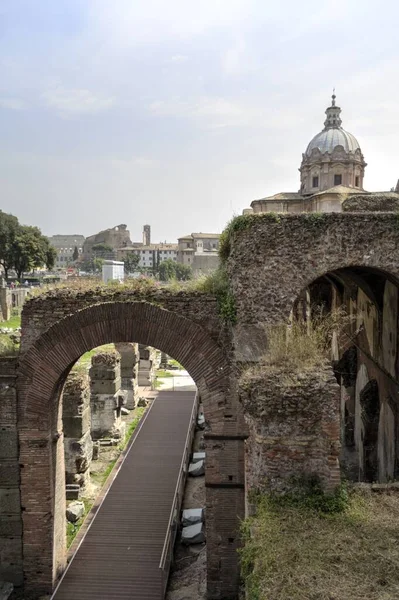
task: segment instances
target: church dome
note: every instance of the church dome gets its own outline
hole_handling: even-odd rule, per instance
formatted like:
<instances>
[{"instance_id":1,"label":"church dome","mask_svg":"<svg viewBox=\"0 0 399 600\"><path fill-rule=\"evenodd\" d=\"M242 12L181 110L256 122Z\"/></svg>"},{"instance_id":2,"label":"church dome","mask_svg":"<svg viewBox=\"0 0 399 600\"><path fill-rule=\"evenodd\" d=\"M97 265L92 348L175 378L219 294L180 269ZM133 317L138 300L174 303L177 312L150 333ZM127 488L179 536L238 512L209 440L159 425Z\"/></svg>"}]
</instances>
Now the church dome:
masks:
<instances>
[{"instance_id":1,"label":"church dome","mask_svg":"<svg viewBox=\"0 0 399 600\"><path fill-rule=\"evenodd\" d=\"M306 156L310 157L314 149L318 149L323 154L331 154L337 146L342 146L346 153L355 153L356 150L360 150L360 146L355 136L345 130L341 127L342 123L340 116L341 110L335 103L335 95L332 96L332 104L326 111L327 117L324 124L324 129L313 138L308 145L305 154Z\"/></svg>"},{"instance_id":2,"label":"church dome","mask_svg":"<svg viewBox=\"0 0 399 600\"><path fill-rule=\"evenodd\" d=\"M309 143L306 150L306 155L310 157L312 150L316 148L323 154L327 153L332 154L333 150L338 146L342 146L347 153L352 153L361 148L355 136L345 130L341 127L337 128L333 128L325 129L316 135Z\"/></svg>"}]
</instances>

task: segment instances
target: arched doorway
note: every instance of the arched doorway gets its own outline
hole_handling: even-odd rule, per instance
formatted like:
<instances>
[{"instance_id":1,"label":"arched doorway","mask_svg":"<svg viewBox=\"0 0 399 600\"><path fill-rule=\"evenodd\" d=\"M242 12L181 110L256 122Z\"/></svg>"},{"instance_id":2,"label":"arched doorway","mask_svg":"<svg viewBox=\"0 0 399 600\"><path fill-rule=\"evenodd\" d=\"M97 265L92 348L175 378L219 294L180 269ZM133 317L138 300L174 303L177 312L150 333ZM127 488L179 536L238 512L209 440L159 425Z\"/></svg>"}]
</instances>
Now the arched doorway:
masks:
<instances>
[{"instance_id":1,"label":"arched doorway","mask_svg":"<svg viewBox=\"0 0 399 600\"><path fill-rule=\"evenodd\" d=\"M234 394L230 389L230 368L226 354L201 326L178 314L146 302L107 302L89 306L61 320L41 335L21 358L18 371L18 396L21 479L21 501L23 513L23 533L25 592L27 598L49 592L65 564L64 526L65 512L65 496L62 481L64 469L64 458L61 422L62 409L60 399L62 388L71 367L81 355L95 347L108 343L135 342L156 347L179 361L187 370L195 381L201 395L209 428L207 432L207 470L206 474L208 566L208 593L210 598L234 598L237 592L238 578L238 525L244 513L244 440L242 418Z\"/></svg>"}]
</instances>

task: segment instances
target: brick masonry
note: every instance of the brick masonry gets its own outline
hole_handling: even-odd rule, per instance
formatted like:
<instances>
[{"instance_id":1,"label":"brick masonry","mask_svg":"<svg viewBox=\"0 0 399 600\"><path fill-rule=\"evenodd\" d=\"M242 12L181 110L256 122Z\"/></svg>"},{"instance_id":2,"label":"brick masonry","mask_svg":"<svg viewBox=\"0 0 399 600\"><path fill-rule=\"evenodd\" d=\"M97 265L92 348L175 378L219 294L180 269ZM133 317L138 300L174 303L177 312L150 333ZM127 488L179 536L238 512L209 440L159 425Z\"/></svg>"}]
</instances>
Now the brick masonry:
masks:
<instances>
[{"instance_id":1,"label":"brick masonry","mask_svg":"<svg viewBox=\"0 0 399 600\"><path fill-rule=\"evenodd\" d=\"M25 588L25 598L35 598L50 590L65 566L65 479L60 394L71 367L84 352L107 343L137 343L158 348L183 364L198 385L209 426L205 434L207 456L206 483L207 497L208 597L213 600L237 598L239 571L237 551L239 522L244 515L244 446L247 429L238 395L237 377L248 362L258 360L264 349L264 323L286 322L296 299L304 288L321 275L353 265L382 270L396 281L399 275L399 223L395 214L373 213L343 213L339 214L261 215L251 218L248 227L235 234L227 267L237 307L237 324L234 328L225 325L219 317L217 300L213 295L196 292L174 292L164 289L139 292L102 289L81 293L63 290L29 300L24 307L22 319L22 341L17 373L18 404L17 408ZM322 432L325 443L316 462L327 482L335 480L335 417L329 421L322 412L315 421L315 431ZM262 418L261 414L251 413L251 403L244 402L250 427L255 440ZM7 414L3 440L10 434L5 429L15 430L15 397ZM328 387L326 410L336 401L331 380ZM271 407L278 401L277 390L269 378ZM307 451L291 467L300 471L302 460L308 460ZM265 389L260 381L254 398L260 400ZM248 457L248 474L260 467ZM294 429L293 413L288 411L286 417ZM289 408L295 398L286 390ZM310 399L305 399L310 412L315 408Z\"/></svg>"},{"instance_id":2,"label":"brick masonry","mask_svg":"<svg viewBox=\"0 0 399 600\"><path fill-rule=\"evenodd\" d=\"M230 494L233 509L228 518L212 521L217 524L207 530L210 598L236 598L239 568L236 549L238 524L244 513L243 417L230 387L230 364L223 343L228 337L220 323L210 336L209 327L218 318L215 300L204 297L202 308L198 305L200 296L194 294L195 321L157 305L135 300L134 295L122 302L107 302L88 306L88 297L80 295L81 310L77 310L77 298L60 294L57 316L64 316L38 338L35 328L38 321L52 323L55 306L55 297L34 300L26 305L27 317L23 316L23 334L28 339L23 345L18 374L20 463L24 466L21 470L21 499L23 508L25 596L33 598L48 591L65 566L65 528L64 463L59 396L69 369L84 352L106 343L136 341L147 346L157 347L183 364L197 383L209 425L207 453L208 468L206 478L209 493L213 498L218 490L227 500ZM174 306L182 306L184 297L179 294ZM214 502L209 504L209 517L211 521ZM168 296L169 307L174 304ZM222 571L219 564L227 565Z\"/></svg>"},{"instance_id":3,"label":"brick masonry","mask_svg":"<svg viewBox=\"0 0 399 600\"><path fill-rule=\"evenodd\" d=\"M250 434L246 448L246 481L248 491L279 492L291 491L298 485L311 478L317 478L326 491L332 491L340 482L339 456L340 450L340 423L339 418L340 388L329 364L317 364L310 368L297 371L290 369L264 366L250 369L242 375L240 382L240 397L243 404Z\"/></svg>"}]
</instances>

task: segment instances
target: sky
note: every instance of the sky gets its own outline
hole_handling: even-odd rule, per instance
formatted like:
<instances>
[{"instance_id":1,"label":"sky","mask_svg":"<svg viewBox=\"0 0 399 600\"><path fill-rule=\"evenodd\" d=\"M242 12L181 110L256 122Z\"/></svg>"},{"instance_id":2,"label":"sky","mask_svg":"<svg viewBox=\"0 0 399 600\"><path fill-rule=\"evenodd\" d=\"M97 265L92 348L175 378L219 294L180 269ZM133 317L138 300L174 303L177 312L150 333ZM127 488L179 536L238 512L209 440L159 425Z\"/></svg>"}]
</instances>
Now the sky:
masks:
<instances>
[{"instance_id":1,"label":"sky","mask_svg":"<svg viewBox=\"0 0 399 600\"><path fill-rule=\"evenodd\" d=\"M324 116L334 86L344 127L358 138L367 164L364 185L367 190L387 190L396 185L399 174L399 114L397 96L399 89L399 46L397 42L398 0L284 1L245 0L0 0L0 208L17 216L22 223L39 226L46 235L76 233L86 236L121 223L127 224L133 240L140 240L144 223L152 225L152 241L170 241L194 231L220 232L231 217L239 213L255 199L283 191L298 191L300 158L311 138L323 128Z\"/></svg>"}]
</instances>

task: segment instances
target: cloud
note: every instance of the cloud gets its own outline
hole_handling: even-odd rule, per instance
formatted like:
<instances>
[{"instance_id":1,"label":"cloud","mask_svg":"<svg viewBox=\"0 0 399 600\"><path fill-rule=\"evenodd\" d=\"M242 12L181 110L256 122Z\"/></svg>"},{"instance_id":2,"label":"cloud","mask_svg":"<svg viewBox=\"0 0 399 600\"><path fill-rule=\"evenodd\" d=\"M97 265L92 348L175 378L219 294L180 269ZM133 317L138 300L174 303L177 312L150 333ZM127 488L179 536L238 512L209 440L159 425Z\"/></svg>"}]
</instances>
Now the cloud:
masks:
<instances>
[{"instance_id":1,"label":"cloud","mask_svg":"<svg viewBox=\"0 0 399 600\"><path fill-rule=\"evenodd\" d=\"M183 63L188 61L188 57L189 56L185 55L178 54L173 56L169 59L169 62L179 64Z\"/></svg>"},{"instance_id":2,"label":"cloud","mask_svg":"<svg viewBox=\"0 0 399 600\"><path fill-rule=\"evenodd\" d=\"M9 98L5 97L0 97L0 107L7 109L16 110L18 110L17 111L26 109L27 105L24 101L18 98L10 97Z\"/></svg>"},{"instance_id":3,"label":"cloud","mask_svg":"<svg viewBox=\"0 0 399 600\"><path fill-rule=\"evenodd\" d=\"M86 89L69 89L59 86L45 91L42 95L43 100L47 106L65 115L94 114L109 109L116 100L112 97L97 95Z\"/></svg>"}]
</instances>

